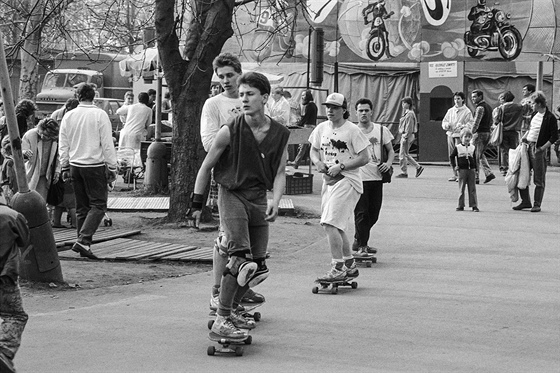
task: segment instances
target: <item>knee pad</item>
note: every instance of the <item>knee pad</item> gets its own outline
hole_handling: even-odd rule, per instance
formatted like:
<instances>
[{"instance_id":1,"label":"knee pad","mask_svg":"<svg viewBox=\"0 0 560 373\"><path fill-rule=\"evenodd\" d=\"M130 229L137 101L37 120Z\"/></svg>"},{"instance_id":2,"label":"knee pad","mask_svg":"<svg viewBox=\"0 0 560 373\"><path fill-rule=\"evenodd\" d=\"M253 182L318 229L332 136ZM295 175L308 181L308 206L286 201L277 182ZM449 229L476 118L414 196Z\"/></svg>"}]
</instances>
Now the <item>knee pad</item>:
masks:
<instances>
[{"instance_id":1,"label":"knee pad","mask_svg":"<svg viewBox=\"0 0 560 373\"><path fill-rule=\"evenodd\" d=\"M265 263L264 259L257 261L258 267L252 277L247 283L250 287L254 287L256 286L268 278L269 274L269 271Z\"/></svg>"},{"instance_id":2,"label":"knee pad","mask_svg":"<svg viewBox=\"0 0 560 373\"><path fill-rule=\"evenodd\" d=\"M216 238L214 245L214 248L220 256L225 257L227 257L227 241L225 240L225 236L218 236L220 237ZM224 246L224 241L226 241L226 243Z\"/></svg>"},{"instance_id":3,"label":"knee pad","mask_svg":"<svg viewBox=\"0 0 560 373\"><path fill-rule=\"evenodd\" d=\"M244 257L235 255L231 256L226 267L225 273L229 273L233 276L237 278L237 281L240 286L245 286L249 280L253 277L258 267L256 263L252 261L248 260Z\"/></svg>"}]
</instances>

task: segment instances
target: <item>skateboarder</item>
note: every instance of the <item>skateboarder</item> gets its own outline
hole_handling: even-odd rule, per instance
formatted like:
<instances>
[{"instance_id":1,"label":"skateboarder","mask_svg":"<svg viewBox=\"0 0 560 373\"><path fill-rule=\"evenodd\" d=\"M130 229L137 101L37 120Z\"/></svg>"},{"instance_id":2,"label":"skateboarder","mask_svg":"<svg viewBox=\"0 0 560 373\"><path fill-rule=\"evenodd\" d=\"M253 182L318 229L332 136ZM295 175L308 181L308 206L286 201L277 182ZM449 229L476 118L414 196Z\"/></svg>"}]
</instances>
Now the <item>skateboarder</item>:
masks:
<instances>
[{"instance_id":1,"label":"skateboarder","mask_svg":"<svg viewBox=\"0 0 560 373\"><path fill-rule=\"evenodd\" d=\"M360 168L363 186L363 192L354 210L355 230L354 243L352 249L356 251L355 256L366 257L376 254L377 250L367 245L370 237L370 231L373 226L377 222L382 204L383 196L383 185L381 172L388 171L392 164L394 156L394 151L392 145L393 136L388 128L380 124L371 122L372 116L373 103L368 98L361 98L356 103L356 111L358 115L358 127L369 140L369 162L364 166ZM385 147L388 154L387 160L382 162L383 147Z\"/></svg>"},{"instance_id":2,"label":"skateboarder","mask_svg":"<svg viewBox=\"0 0 560 373\"><path fill-rule=\"evenodd\" d=\"M240 299L247 289L263 281L268 275L268 269L265 262L269 233L269 222L274 222L278 214L279 203L285 187L285 164L287 156L287 144L290 133L288 129L264 114L264 108L270 94L270 84L265 76L259 73L253 72L242 75L238 80L239 94L242 104L243 114L228 122L219 130L205 159L198 173L191 201L192 216L197 227L200 219L204 191L209 181L212 168L216 182L219 184L219 196L220 222L225 232L227 253L229 259L222 278L216 319L211 329L213 333L232 339L244 339L247 335L239 328L245 328L246 321L231 309L235 299ZM273 190L272 202L267 206L267 190Z\"/></svg>"},{"instance_id":3,"label":"skateboarder","mask_svg":"<svg viewBox=\"0 0 560 373\"><path fill-rule=\"evenodd\" d=\"M370 143L357 126L348 120L349 114L345 97L339 93L331 93L323 104L327 107L327 121L320 123L311 134L309 138L311 145L310 157L319 172L323 174L321 223L326 233L332 257L332 268L327 274L317 279L323 281L338 281L350 277L357 277L358 273L354 260L351 254L350 243L346 233L348 221L352 214L363 189L359 168L368 163L368 147Z\"/></svg>"},{"instance_id":4,"label":"skateboarder","mask_svg":"<svg viewBox=\"0 0 560 373\"><path fill-rule=\"evenodd\" d=\"M238 58L230 53L222 53L215 58L213 62L214 71L219 80L224 92L207 99L203 107L201 117L201 138L205 151L209 152L212 144L221 126L242 113L241 108L242 104L239 96L237 80L242 73L242 67ZM222 275L226 267L227 261L227 240L222 229L220 229L219 235L215 242L213 256L213 277L214 281L211 292L210 307L212 310L216 310L218 306L219 292ZM256 293L249 289L242 301L253 303L264 303L264 297L260 294ZM210 189L209 204L217 203L218 191L218 186L212 177Z\"/></svg>"},{"instance_id":5,"label":"skateboarder","mask_svg":"<svg viewBox=\"0 0 560 373\"><path fill-rule=\"evenodd\" d=\"M7 206L1 189L0 190L0 306L0 317L3 321L0 326L0 372L16 372L12 362L21 342L21 336L27 323L28 317L23 308L21 295L18 283L19 269L19 247L26 247L29 242L29 231L26 220L23 215L13 210Z\"/></svg>"}]
</instances>

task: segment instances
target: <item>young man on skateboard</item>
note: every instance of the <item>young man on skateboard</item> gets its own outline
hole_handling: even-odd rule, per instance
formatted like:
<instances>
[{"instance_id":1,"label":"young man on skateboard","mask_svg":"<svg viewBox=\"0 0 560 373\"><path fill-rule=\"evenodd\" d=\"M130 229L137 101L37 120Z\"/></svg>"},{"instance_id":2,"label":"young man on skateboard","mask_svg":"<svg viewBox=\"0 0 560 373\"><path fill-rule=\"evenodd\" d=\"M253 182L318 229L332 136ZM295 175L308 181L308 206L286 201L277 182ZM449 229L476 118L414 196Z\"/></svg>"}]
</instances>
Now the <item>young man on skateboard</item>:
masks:
<instances>
[{"instance_id":1,"label":"young man on skateboard","mask_svg":"<svg viewBox=\"0 0 560 373\"><path fill-rule=\"evenodd\" d=\"M341 93L331 93L323 104L327 106L327 116L328 120L319 124L310 135L309 140L311 144L310 159L323 175L321 224L325 230L332 257L332 268L327 274L317 279L319 281L339 281L351 277L357 277L358 273L351 251L349 239L346 234L349 219L363 190L362 181L359 168L369 162L368 151L369 142L358 127L346 119L349 117L346 98Z\"/></svg>"},{"instance_id":2,"label":"young man on skateboard","mask_svg":"<svg viewBox=\"0 0 560 373\"><path fill-rule=\"evenodd\" d=\"M225 124L218 132L210 149L198 173L191 204L192 214L197 227L200 219L204 191L210 179L211 169L219 186L218 202L220 211L220 221L227 239L227 254L229 259L222 277L217 315L211 331L217 335L233 339L242 339L246 337L245 331L239 329L235 312L232 311L234 300L240 300L248 288L262 282L268 275L268 269L265 262L269 233L269 222L274 222L278 214L279 205L285 186L285 164L287 156L287 144L290 133L288 129L264 114L265 106L270 94L270 84L265 76L258 73L253 72L242 75L238 80L239 94L242 104L243 114ZM267 190L274 190L271 204L267 206Z\"/></svg>"},{"instance_id":3,"label":"young man on skateboard","mask_svg":"<svg viewBox=\"0 0 560 373\"><path fill-rule=\"evenodd\" d=\"M229 121L242 113L242 104L239 96L237 80L242 73L242 65L237 57L229 53L222 53L215 58L213 62L214 71L220 82L223 92L206 100L201 113L201 125L200 130L202 143L206 152L209 152L212 144L220 128ZM219 292L222 275L225 269L228 260L227 255L227 249L223 242L227 242L223 230L220 229L219 237L217 238L214 246L213 259L213 277L214 281L211 293L210 306L211 310L216 310L218 306ZM256 304L264 302L264 297L260 294L256 293L249 289L242 301ZM212 178L209 199L217 200L218 189L217 185Z\"/></svg>"},{"instance_id":4,"label":"young man on skateboard","mask_svg":"<svg viewBox=\"0 0 560 373\"><path fill-rule=\"evenodd\" d=\"M394 156L394 151L392 145L393 136L388 128L380 124L371 122L372 116L373 103L368 98L362 98L357 101L355 106L358 117L358 127L369 140L369 162L360 169L362 179L363 191L354 210L355 231L353 249L356 257L368 257L377 252L377 250L368 246L371 229L378 219L382 204L383 196L383 185L381 172L388 171L392 164ZM388 154L386 162L382 161L383 148L385 148Z\"/></svg>"}]
</instances>

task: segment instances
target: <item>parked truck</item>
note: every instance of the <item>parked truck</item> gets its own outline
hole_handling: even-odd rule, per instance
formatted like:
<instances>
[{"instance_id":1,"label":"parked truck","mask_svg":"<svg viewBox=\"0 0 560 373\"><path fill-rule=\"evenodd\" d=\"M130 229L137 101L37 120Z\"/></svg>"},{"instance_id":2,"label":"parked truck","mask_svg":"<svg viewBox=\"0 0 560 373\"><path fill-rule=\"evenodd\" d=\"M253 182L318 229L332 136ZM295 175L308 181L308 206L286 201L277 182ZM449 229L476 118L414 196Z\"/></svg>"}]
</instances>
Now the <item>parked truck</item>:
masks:
<instances>
[{"instance_id":1,"label":"parked truck","mask_svg":"<svg viewBox=\"0 0 560 373\"><path fill-rule=\"evenodd\" d=\"M106 53L60 53L55 57L54 68L46 73L41 90L36 99L39 110L37 114L38 118L49 116L55 110L63 106L67 99L74 97L77 84L85 82L96 84L96 97L122 100L126 92L132 89L132 84L128 77L123 77L120 72L118 62L128 57L124 54Z\"/></svg>"}]
</instances>

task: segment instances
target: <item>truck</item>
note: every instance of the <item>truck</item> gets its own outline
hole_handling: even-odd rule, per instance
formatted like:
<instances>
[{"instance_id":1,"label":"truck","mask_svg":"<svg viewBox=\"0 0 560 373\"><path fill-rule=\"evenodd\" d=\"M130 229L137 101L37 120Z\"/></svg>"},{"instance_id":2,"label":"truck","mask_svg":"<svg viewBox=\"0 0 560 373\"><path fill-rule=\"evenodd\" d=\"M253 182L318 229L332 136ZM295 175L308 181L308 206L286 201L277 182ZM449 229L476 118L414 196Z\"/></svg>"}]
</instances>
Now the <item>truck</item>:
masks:
<instances>
[{"instance_id":1,"label":"truck","mask_svg":"<svg viewBox=\"0 0 560 373\"><path fill-rule=\"evenodd\" d=\"M96 97L122 100L126 92L132 90L132 84L129 78L122 76L119 67L119 62L127 57L123 54L109 53L85 53L81 52L71 53L65 52L57 55L54 60L54 69L47 72L43 80L42 87L36 98L36 103L39 109L35 116L40 119L51 115L54 111L63 106L67 99L75 97L76 86L83 82L96 84Z\"/></svg>"}]
</instances>

